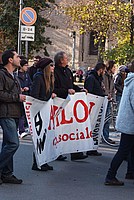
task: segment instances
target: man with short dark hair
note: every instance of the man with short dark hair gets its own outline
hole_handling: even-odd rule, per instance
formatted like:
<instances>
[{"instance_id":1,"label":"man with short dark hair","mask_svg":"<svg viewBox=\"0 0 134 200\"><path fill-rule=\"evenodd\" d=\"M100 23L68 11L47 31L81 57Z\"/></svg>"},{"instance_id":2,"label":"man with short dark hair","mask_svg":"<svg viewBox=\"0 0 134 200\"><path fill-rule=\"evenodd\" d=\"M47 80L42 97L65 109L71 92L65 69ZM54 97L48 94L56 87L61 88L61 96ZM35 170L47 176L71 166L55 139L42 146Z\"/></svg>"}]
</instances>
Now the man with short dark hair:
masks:
<instances>
[{"instance_id":1,"label":"man with short dark hair","mask_svg":"<svg viewBox=\"0 0 134 200\"><path fill-rule=\"evenodd\" d=\"M36 66L36 65L41 58L38 54L37 56L34 57L34 64L30 67L29 68L28 72L32 81L33 81L33 77L38 70Z\"/></svg>"},{"instance_id":2,"label":"man with short dark hair","mask_svg":"<svg viewBox=\"0 0 134 200\"><path fill-rule=\"evenodd\" d=\"M2 147L0 155L0 184L4 183L21 184L23 180L16 178L13 174L13 157L15 153L19 146L19 141L17 131L18 122L21 115L21 105L24 100L25 102L26 96L21 94L21 91L20 86L17 80L14 76L13 72L20 67L20 58L18 54L17 54L15 50L11 49L4 52L2 56L3 67L4 68L0 70L0 126L2 127L3 133L3 138Z\"/></svg>"},{"instance_id":3,"label":"man with short dark hair","mask_svg":"<svg viewBox=\"0 0 134 200\"><path fill-rule=\"evenodd\" d=\"M90 71L88 76L86 80L85 81L84 85L85 89L87 89L88 92L95 95L101 96L105 96L105 88L103 82L103 76L104 74L106 69L106 65L103 63L97 63L95 67L95 68ZM94 156L99 156L103 155L96 150L89 150L91 151L87 151L87 155Z\"/></svg>"}]
</instances>

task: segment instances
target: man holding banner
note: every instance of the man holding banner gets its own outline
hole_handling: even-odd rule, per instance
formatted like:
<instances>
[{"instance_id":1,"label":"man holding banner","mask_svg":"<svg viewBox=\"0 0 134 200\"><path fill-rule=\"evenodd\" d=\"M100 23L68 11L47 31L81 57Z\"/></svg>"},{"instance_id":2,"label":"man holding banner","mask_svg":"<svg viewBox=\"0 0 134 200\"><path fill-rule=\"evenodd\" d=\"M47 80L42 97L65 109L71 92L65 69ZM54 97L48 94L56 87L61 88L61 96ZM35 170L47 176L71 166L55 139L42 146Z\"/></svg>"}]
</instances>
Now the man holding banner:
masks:
<instances>
[{"instance_id":1,"label":"man holding banner","mask_svg":"<svg viewBox=\"0 0 134 200\"><path fill-rule=\"evenodd\" d=\"M104 88L102 80L103 80L103 76L105 72L106 68L106 65L103 63L97 63L97 64L94 69L91 70L88 77L85 81L84 86L88 91L90 93L96 95L103 96L101 97L105 96L105 88ZM94 156L99 156L103 155L96 150L90 150L92 151L87 151L87 155ZM93 137L94 139L94 134Z\"/></svg>"},{"instance_id":2,"label":"man holding banner","mask_svg":"<svg viewBox=\"0 0 134 200\"><path fill-rule=\"evenodd\" d=\"M85 90L80 88L76 85L74 85L73 80L73 76L71 71L68 67L68 58L65 52L61 51L57 53L54 58L55 64L55 72L54 70L55 76L54 93L56 93L58 97L65 99L68 95L68 94L72 95L76 93L74 92L87 91ZM71 154L71 160L84 159L88 157L85 154L84 156L82 152L80 153L75 153ZM65 157L61 156L57 159L60 160L64 160Z\"/></svg>"}]
</instances>

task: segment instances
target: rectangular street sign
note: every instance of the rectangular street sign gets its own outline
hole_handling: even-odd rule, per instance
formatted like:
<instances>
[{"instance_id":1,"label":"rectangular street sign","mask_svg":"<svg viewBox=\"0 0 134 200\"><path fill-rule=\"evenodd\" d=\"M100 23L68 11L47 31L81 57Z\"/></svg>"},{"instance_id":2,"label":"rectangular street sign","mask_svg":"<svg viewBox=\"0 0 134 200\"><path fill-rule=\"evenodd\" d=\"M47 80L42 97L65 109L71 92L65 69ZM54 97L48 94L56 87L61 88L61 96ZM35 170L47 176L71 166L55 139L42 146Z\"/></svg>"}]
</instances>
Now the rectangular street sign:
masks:
<instances>
[{"instance_id":1,"label":"rectangular street sign","mask_svg":"<svg viewBox=\"0 0 134 200\"><path fill-rule=\"evenodd\" d=\"M35 26L27 26L21 25L21 33L35 33Z\"/></svg>"},{"instance_id":2,"label":"rectangular street sign","mask_svg":"<svg viewBox=\"0 0 134 200\"><path fill-rule=\"evenodd\" d=\"M34 41L34 33L27 33L29 34L25 33L21 33L21 41Z\"/></svg>"}]
</instances>

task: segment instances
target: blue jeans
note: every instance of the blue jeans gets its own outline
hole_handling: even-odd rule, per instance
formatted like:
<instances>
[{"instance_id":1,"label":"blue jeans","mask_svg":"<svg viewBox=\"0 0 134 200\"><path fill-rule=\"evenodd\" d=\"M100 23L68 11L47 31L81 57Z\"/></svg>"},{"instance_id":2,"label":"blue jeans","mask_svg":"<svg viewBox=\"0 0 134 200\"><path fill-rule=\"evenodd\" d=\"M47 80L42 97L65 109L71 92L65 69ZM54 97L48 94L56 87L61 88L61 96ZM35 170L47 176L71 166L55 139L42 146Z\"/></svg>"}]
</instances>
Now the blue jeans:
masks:
<instances>
[{"instance_id":1,"label":"blue jeans","mask_svg":"<svg viewBox=\"0 0 134 200\"><path fill-rule=\"evenodd\" d=\"M112 179L116 177L116 174L118 169L122 163L125 158L129 155L131 155L131 164L129 161L128 166L127 172L128 170L129 174L130 172L134 174L134 135L131 135L122 133L121 136L120 144L119 148L117 152L112 160L111 164L106 177L108 179Z\"/></svg>"},{"instance_id":2,"label":"blue jeans","mask_svg":"<svg viewBox=\"0 0 134 200\"><path fill-rule=\"evenodd\" d=\"M24 115L20 117L19 122L19 133L21 136L21 133L25 132L25 126L24 128L25 120L25 115Z\"/></svg>"},{"instance_id":3,"label":"blue jeans","mask_svg":"<svg viewBox=\"0 0 134 200\"><path fill-rule=\"evenodd\" d=\"M121 99L122 96L117 94L116 96L117 108L117 112L119 109L119 107Z\"/></svg>"},{"instance_id":4,"label":"blue jeans","mask_svg":"<svg viewBox=\"0 0 134 200\"><path fill-rule=\"evenodd\" d=\"M19 119L7 118L1 118L0 120L0 124L3 130L3 138L2 147L0 155L0 170L1 174L6 175L11 175L13 171L13 156L18 148L19 146L19 140L17 132L18 120Z\"/></svg>"},{"instance_id":5,"label":"blue jeans","mask_svg":"<svg viewBox=\"0 0 134 200\"><path fill-rule=\"evenodd\" d=\"M103 130L103 134L106 139L110 138L109 137L109 129L110 123L110 119L108 120L107 121L104 125ZM111 111L111 104L112 103L108 102L106 113L106 118L110 115Z\"/></svg>"}]
</instances>

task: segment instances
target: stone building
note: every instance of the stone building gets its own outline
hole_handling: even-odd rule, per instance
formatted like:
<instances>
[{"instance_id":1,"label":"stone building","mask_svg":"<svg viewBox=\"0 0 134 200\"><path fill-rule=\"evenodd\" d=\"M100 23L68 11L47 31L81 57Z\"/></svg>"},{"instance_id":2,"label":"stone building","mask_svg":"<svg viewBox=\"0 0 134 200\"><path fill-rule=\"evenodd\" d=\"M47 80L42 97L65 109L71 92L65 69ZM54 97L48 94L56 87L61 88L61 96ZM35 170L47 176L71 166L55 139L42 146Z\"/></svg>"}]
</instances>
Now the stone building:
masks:
<instances>
[{"instance_id":1,"label":"stone building","mask_svg":"<svg viewBox=\"0 0 134 200\"><path fill-rule=\"evenodd\" d=\"M58 14L59 10L54 9L54 10L49 17L50 17L52 26L55 26L55 29L51 28L46 28L46 30L45 34L50 37L51 41L52 41L52 45L47 46L47 49L51 57L53 58L56 52L60 51L64 51L68 54L69 58L69 64L72 69L77 69L80 67L84 68L82 69L86 69L89 67L94 67L98 60L98 49L94 43L94 34L92 33L88 33L81 35L80 34L76 27L75 30L70 28L68 28L68 20L66 16L62 14ZM104 44L103 44L105 49L108 49L113 47L116 41L111 37L110 36L109 41L106 40ZM61 1L62 0L55 0L56 4L58 5ZM67 2L71 1L73 0L67 0L69 1ZM72 33L76 33L75 35Z\"/></svg>"},{"instance_id":2,"label":"stone building","mask_svg":"<svg viewBox=\"0 0 134 200\"><path fill-rule=\"evenodd\" d=\"M45 35L50 37L52 44L47 46L47 49L51 57L53 58L56 52L60 51L64 51L68 54L69 58L69 64L72 69L76 69L81 68L86 69L89 67L94 67L97 62L98 58L98 50L94 44L94 37L92 33L88 33L81 35L79 33L79 29L78 31L76 27L71 29L68 25L68 20L66 16L62 14L59 14L57 9L54 9L54 10L49 17L50 17L51 23L56 28L46 28L46 30ZM61 0L56 0L56 4L58 5L59 4Z\"/></svg>"}]
</instances>

